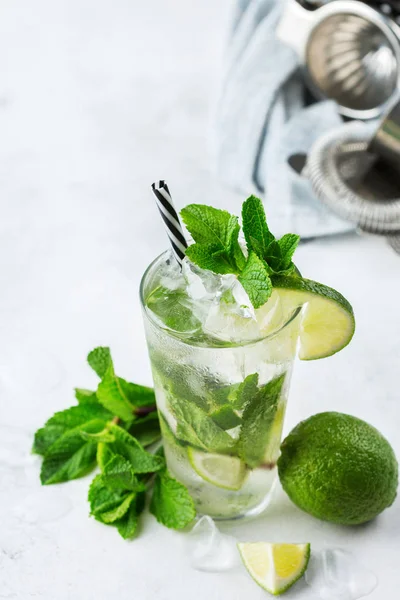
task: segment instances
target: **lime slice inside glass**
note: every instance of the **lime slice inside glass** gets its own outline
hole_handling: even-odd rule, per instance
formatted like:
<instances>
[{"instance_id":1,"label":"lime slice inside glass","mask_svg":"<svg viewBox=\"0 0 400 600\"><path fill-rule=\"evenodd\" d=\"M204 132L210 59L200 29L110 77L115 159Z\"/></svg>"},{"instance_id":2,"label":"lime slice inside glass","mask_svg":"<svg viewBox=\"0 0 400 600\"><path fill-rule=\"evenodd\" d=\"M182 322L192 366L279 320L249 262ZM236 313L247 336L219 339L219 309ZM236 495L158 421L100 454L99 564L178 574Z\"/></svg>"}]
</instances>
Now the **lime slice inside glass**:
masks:
<instances>
[{"instance_id":1,"label":"lime slice inside glass","mask_svg":"<svg viewBox=\"0 0 400 600\"><path fill-rule=\"evenodd\" d=\"M248 474L248 470L246 466L240 459L236 457L218 454L207 453L197 450L192 447L188 447L188 457L191 465L197 474L206 481L220 488L234 491L238 491L243 486Z\"/></svg>"}]
</instances>

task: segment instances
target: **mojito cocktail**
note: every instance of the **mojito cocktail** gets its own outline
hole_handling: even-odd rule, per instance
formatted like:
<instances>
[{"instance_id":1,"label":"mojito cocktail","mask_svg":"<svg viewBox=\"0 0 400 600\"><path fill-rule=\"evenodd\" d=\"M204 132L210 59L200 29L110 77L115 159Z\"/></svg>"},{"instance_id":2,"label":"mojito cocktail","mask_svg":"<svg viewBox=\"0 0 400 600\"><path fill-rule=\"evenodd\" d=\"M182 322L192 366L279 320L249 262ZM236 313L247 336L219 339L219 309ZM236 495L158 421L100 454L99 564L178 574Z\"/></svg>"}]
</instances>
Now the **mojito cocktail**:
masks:
<instances>
[{"instance_id":1,"label":"mojito cocktail","mask_svg":"<svg viewBox=\"0 0 400 600\"><path fill-rule=\"evenodd\" d=\"M293 361L295 355L300 321L299 312L285 316L277 294L266 307L254 311L240 302L244 298L237 281L230 277L204 273L186 261L181 273L169 251L154 262L145 275L143 285L146 331L166 457L170 472L189 489L199 512L218 518L238 517L262 509L266 503L276 476L276 467Z\"/></svg>"},{"instance_id":2,"label":"mojito cocktail","mask_svg":"<svg viewBox=\"0 0 400 600\"><path fill-rule=\"evenodd\" d=\"M243 205L243 226L247 248L240 244L238 219L226 212L200 205L190 205L181 214L196 243L188 248L182 264L177 263L171 252L164 253L150 265L142 280L141 293L146 333L167 464L172 475L187 487L195 502L198 512L219 519L237 518L261 512L268 502L274 482L293 363L298 347L301 358L310 359L331 355L349 342L355 328L351 308L341 295L325 286L302 278L291 260L299 238L291 233L278 240L269 232L261 202L252 196Z\"/></svg>"}]
</instances>

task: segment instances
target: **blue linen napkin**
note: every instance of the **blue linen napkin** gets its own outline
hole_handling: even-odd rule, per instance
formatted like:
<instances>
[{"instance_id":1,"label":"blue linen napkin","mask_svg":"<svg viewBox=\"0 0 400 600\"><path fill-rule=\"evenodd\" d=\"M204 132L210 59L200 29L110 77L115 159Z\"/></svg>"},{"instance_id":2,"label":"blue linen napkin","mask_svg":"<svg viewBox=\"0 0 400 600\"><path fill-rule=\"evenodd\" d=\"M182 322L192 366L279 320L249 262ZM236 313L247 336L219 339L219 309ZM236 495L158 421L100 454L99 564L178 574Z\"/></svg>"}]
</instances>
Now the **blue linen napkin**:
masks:
<instances>
[{"instance_id":1,"label":"blue linen napkin","mask_svg":"<svg viewBox=\"0 0 400 600\"><path fill-rule=\"evenodd\" d=\"M296 53L277 38L275 32L281 16L283 5L282 0L237 0L237 4L232 33L227 55L227 65L221 88L216 117L216 168L220 178L230 186L245 194L256 193L264 198L269 221L278 234L291 230L306 238L344 232L353 229L353 225L337 217L322 205L313 193L306 178L296 173L287 163L289 156L296 153L307 153L315 140L321 135L342 123L334 102L326 101L307 106L305 102L305 90Z\"/></svg>"}]
</instances>

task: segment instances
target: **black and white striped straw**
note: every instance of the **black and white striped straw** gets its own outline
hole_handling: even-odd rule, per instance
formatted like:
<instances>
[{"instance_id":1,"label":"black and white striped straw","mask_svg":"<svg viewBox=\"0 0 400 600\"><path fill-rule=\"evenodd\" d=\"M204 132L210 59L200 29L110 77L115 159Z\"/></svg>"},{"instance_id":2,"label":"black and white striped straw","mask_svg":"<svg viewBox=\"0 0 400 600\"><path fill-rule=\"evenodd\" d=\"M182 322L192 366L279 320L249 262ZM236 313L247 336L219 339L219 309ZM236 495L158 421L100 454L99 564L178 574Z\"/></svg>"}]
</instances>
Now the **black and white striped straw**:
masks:
<instances>
[{"instance_id":1,"label":"black and white striped straw","mask_svg":"<svg viewBox=\"0 0 400 600\"><path fill-rule=\"evenodd\" d=\"M164 180L161 180L152 184L152 190L156 198L156 202L160 213L165 225L174 256L180 266L182 265L182 261L185 256L185 251L188 245L184 236L179 217L174 207L168 186Z\"/></svg>"}]
</instances>

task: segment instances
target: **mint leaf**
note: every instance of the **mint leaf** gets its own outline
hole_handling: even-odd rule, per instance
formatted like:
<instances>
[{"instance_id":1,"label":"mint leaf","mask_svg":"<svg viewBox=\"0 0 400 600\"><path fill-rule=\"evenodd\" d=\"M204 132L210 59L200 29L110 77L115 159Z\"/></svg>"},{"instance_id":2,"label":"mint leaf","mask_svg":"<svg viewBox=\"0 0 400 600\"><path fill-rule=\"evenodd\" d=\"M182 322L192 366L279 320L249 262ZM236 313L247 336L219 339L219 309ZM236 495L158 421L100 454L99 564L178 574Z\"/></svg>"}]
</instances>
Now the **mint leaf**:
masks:
<instances>
[{"instance_id":1,"label":"mint leaf","mask_svg":"<svg viewBox=\"0 0 400 600\"><path fill-rule=\"evenodd\" d=\"M211 271L218 274L228 274L237 272L237 268L232 266L232 265L225 250L221 250L216 244L193 244L186 249L186 256L195 264L201 268Z\"/></svg>"},{"instance_id":2,"label":"mint leaf","mask_svg":"<svg viewBox=\"0 0 400 600\"><path fill-rule=\"evenodd\" d=\"M89 491L88 498L91 510L91 514L98 520L106 524L113 524L122 519L128 512L131 506L134 502L136 498L136 494L132 492L110 490L105 484L103 475L97 475L92 482Z\"/></svg>"},{"instance_id":3,"label":"mint leaf","mask_svg":"<svg viewBox=\"0 0 400 600\"><path fill-rule=\"evenodd\" d=\"M148 446L158 441L161 437L160 424L157 412L152 412L146 416L135 421L133 423L128 432L144 447Z\"/></svg>"},{"instance_id":4,"label":"mint leaf","mask_svg":"<svg viewBox=\"0 0 400 600\"><path fill-rule=\"evenodd\" d=\"M269 245L265 253L264 258L270 268L275 272L280 270L280 268L282 257L281 249L278 242L274 240Z\"/></svg>"},{"instance_id":5,"label":"mint leaf","mask_svg":"<svg viewBox=\"0 0 400 600\"><path fill-rule=\"evenodd\" d=\"M95 419L66 432L58 439L53 443L47 451L43 461L40 476L42 484L46 485L75 479L88 473L96 465L96 457L97 443L84 440L81 434L83 430L89 433L100 432L104 427L104 421Z\"/></svg>"},{"instance_id":6,"label":"mint leaf","mask_svg":"<svg viewBox=\"0 0 400 600\"><path fill-rule=\"evenodd\" d=\"M160 353L150 350L150 355L154 376L157 382L157 385L162 386L167 396L172 396L185 399L190 398L190 400L198 405L205 410L208 410L207 391L198 385L198 374L195 368L188 364L184 365L177 363L172 356L169 361L164 352Z\"/></svg>"},{"instance_id":7,"label":"mint leaf","mask_svg":"<svg viewBox=\"0 0 400 600\"><path fill-rule=\"evenodd\" d=\"M288 233L283 236L278 241L279 246L281 250L282 258L280 267L282 271L290 268L292 264L292 259L295 251L298 245L301 237L295 234Z\"/></svg>"},{"instance_id":8,"label":"mint leaf","mask_svg":"<svg viewBox=\"0 0 400 600\"><path fill-rule=\"evenodd\" d=\"M89 488L88 498L91 510L91 514L97 518L103 513L111 510L117 507L123 501L127 494L119 491L113 491L106 487L102 475L97 475L93 480Z\"/></svg>"},{"instance_id":9,"label":"mint leaf","mask_svg":"<svg viewBox=\"0 0 400 600\"><path fill-rule=\"evenodd\" d=\"M242 417L242 426L240 435L237 446L238 456L252 468L259 466L263 462L270 438L272 425L275 417L280 396L285 379L286 373L284 373L260 388L257 394L250 399L245 408Z\"/></svg>"},{"instance_id":10,"label":"mint leaf","mask_svg":"<svg viewBox=\"0 0 400 600\"><path fill-rule=\"evenodd\" d=\"M118 379L115 374L113 364L110 360L108 365L101 381L98 386L96 394L100 403L112 413L125 421L130 422L133 417L133 406L128 399Z\"/></svg>"},{"instance_id":11,"label":"mint leaf","mask_svg":"<svg viewBox=\"0 0 400 600\"><path fill-rule=\"evenodd\" d=\"M148 407L156 405L155 394L153 389L146 386L136 384L128 382L121 378L117 378L121 390L124 395L135 409L139 409L143 407ZM140 412L139 410L134 412Z\"/></svg>"},{"instance_id":12,"label":"mint leaf","mask_svg":"<svg viewBox=\"0 0 400 600\"><path fill-rule=\"evenodd\" d=\"M254 196L250 196L244 203L242 209L242 216L243 230L245 237L249 254L254 251L260 259L265 261L268 274L281 273L287 273L293 270L292 258L300 238L294 234L286 234L278 241L269 230L262 201Z\"/></svg>"},{"instance_id":13,"label":"mint leaf","mask_svg":"<svg viewBox=\"0 0 400 600\"><path fill-rule=\"evenodd\" d=\"M253 373L255 374L248 375L242 382L216 388L211 391L211 403L214 409L225 407L227 405L236 410L243 410L245 406L258 392L258 373Z\"/></svg>"},{"instance_id":14,"label":"mint leaf","mask_svg":"<svg viewBox=\"0 0 400 600\"><path fill-rule=\"evenodd\" d=\"M109 489L119 491L128 490L134 492L145 491L145 486L143 482L139 481L135 474L131 463L121 455L114 455L106 464L103 471L103 479L104 483Z\"/></svg>"},{"instance_id":15,"label":"mint leaf","mask_svg":"<svg viewBox=\"0 0 400 600\"><path fill-rule=\"evenodd\" d=\"M134 473L138 474L145 473L152 473L160 470L165 466L165 462L163 458L149 453L145 450L137 440L119 426L112 424L110 427L110 431L115 435L115 442L109 444L109 449L115 454L121 455L129 461L133 469Z\"/></svg>"},{"instance_id":16,"label":"mint leaf","mask_svg":"<svg viewBox=\"0 0 400 600\"><path fill-rule=\"evenodd\" d=\"M127 494L120 504L116 507L106 512L101 513L100 520L105 524L112 524L118 521L124 517L129 510L132 504L135 499L136 494L132 492Z\"/></svg>"},{"instance_id":17,"label":"mint leaf","mask_svg":"<svg viewBox=\"0 0 400 600\"><path fill-rule=\"evenodd\" d=\"M245 260L238 241L238 237L240 228L237 217L223 210L204 205L192 204L183 209L181 213L183 220L194 240L197 244L195 249L186 251L188 257L199 266L209 264L203 267L218 273L238 273L243 266Z\"/></svg>"},{"instance_id":18,"label":"mint leaf","mask_svg":"<svg viewBox=\"0 0 400 600\"><path fill-rule=\"evenodd\" d=\"M217 248L221 250L229 250L232 240L236 238L239 230L238 219L226 211L209 206L197 204L192 204L182 209L181 215L184 222L195 242L202 244L212 244Z\"/></svg>"},{"instance_id":19,"label":"mint leaf","mask_svg":"<svg viewBox=\"0 0 400 600\"><path fill-rule=\"evenodd\" d=\"M111 355L109 347L97 347L89 353L87 357L87 361L92 368L97 374L101 379L105 374L108 366L111 361Z\"/></svg>"},{"instance_id":20,"label":"mint leaf","mask_svg":"<svg viewBox=\"0 0 400 600\"><path fill-rule=\"evenodd\" d=\"M60 437L64 434L67 429L66 425L60 424L54 424L56 425L47 424L45 427L38 429L34 435L34 443L32 448L32 452L44 456L50 446Z\"/></svg>"},{"instance_id":21,"label":"mint leaf","mask_svg":"<svg viewBox=\"0 0 400 600\"><path fill-rule=\"evenodd\" d=\"M215 411L209 415L215 423L224 430L228 430L238 426L241 424L241 419L233 409L230 405L225 405Z\"/></svg>"},{"instance_id":22,"label":"mint leaf","mask_svg":"<svg viewBox=\"0 0 400 600\"><path fill-rule=\"evenodd\" d=\"M253 251L257 254L260 259L264 258L265 252L269 245L275 238L269 230L262 201L258 198L252 195L243 203L242 210L242 226L249 254Z\"/></svg>"},{"instance_id":23,"label":"mint leaf","mask_svg":"<svg viewBox=\"0 0 400 600\"><path fill-rule=\"evenodd\" d=\"M109 443L99 442L97 448L96 459L101 471L104 471L106 464L114 457L116 453L111 449Z\"/></svg>"},{"instance_id":24,"label":"mint leaf","mask_svg":"<svg viewBox=\"0 0 400 600\"><path fill-rule=\"evenodd\" d=\"M47 421L44 427L39 429L35 434L33 447L32 451L41 455L45 455L49 448L67 431L94 419L102 419L105 425L108 420L112 419L112 414L99 404L95 405L89 404L76 406L70 408L56 413Z\"/></svg>"},{"instance_id":25,"label":"mint leaf","mask_svg":"<svg viewBox=\"0 0 400 600\"><path fill-rule=\"evenodd\" d=\"M235 403L239 386L239 384L230 384L232 385L215 386L210 385L209 391L209 403L213 411L227 404L235 408L237 407Z\"/></svg>"},{"instance_id":26,"label":"mint leaf","mask_svg":"<svg viewBox=\"0 0 400 600\"><path fill-rule=\"evenodd\" d=\"M123 403L129 402L134 407L139 407L153 405L155 404L155 397L153 389L148 387L131 383L115 375L110 349L107 347L98 347L88 354L87 360L89 364L102 379L106 379L105 388L110 382L110 380L115 379L117 383L119 392L124 398ZM97 399L104 404L96 395L96 392L90 392L86 390L76 389L76 397L80 403L87 401L93 402ZM126 419L115 411L115 415L125 420L129 420L132 415L125 413Z\"/></svg>"},{"instance_id":27,"label":"mint leaf","mask_svg":"<svg viewBox=\"0 0 400 600\"><path fill-rule=\"evenodd\" d=\"M162 448L162 452L164 455L164 445L170 445L175 448L180 447L183 449L183 455L186 456L186 449L184 443L177 440L173 431L169 423L164 415L160 412L159 414L160 418L160 424L162 433L163 441L163 445L157 451L157 455Z\"/></svg>"},{"instance_id":28,"label":"mint leaf","mask_svg":"<svg viewBox=\"0 0 400 600\"><path fill-rule=\"evenodd\" d=\"M96 418L101 419L105 422L113 418L112 413L99 404L95 405L90 404L88 405L80 405L71 407L62 411L57 412L46 422L45 427L49 425L61 425L68 429L74 428L88 421Z\"/></svg>"},{"instance_id":29,"label":"mint leaf","mask_svg":"<svg viewBox=\"0 0 400 600\"><path fill-rule=\"evenodd\" d=\"M118 530L123 539L129 539L133 537L137 534L139 519L140 514L143 512L145 504L145 493L138 493L135 498L132 502L127 513L122 518L115 522Z\"/></svg>"},{"instance_id":30,"label":"mint leaf","mask_svg":"<svg viewBox=\"0 0 400 600\"><path fill-rule=\"evenodd\" d=\"M188 299L185 290L170 290L159 285L151 294L146 302L147 306L155 315L159 317L166 326L172 330L182 332L195 330L199 328L201 324L199 320L195 317L191 308L184 306Z\"/></svg>"},{"instance_id":31,"label":"mint leaf","mask_svg":"<svg viewBox=\"0 0 400 600\"><path fill-rule=\"evenodd\" d=\"M265 251L262 246L260 242L251 236L250 235L250 239L252 250L250 251L254 251L260 259L263 259Z\"/></svg>"},{"instance_id":32,"label":"mint leaf","mask_svg":"<svg viewBox=\"0 0 400 600\"><path fill-rule=\"evenodd\" d=\"M256 308L258 308L265 304L271 295L272 291L272 284L264 264L262 260L252 251L249 255L245 268L239 276L238 279L248 295L252 304Z\"/></svg>"},{"instance_id":33,"label":"mint leaf","mask_svg":"<svg viewBox=\"0 0 400 600\"><path fill-rule=\"evenodd\" d=\"M165 469L157 475L154 486L152 498L150 506L150 511L156 518L161 523L167 527L179 530L184 528L192 522L196 515L196 512L193 500L189 494L188 490L180 483L171 477L167 471Z\"/></svg>"},{"instance_id":34,"label":"mint leaf","mask_svg":"<svg viewBox=\"0 0 400 600\"><path fill-rule=\"evenodd\" d=\"M234 448L235 441L204 412L201 408L189 401L170 397L169 401L172 411L176 418L178 423L176 432L177 438L182 440L201 449L211 452L220 453L228 452Z\"/></svg>"},{"instance_id":35,"label":"mint leaf","mask_svg":"<svg viewBox=\"0 0 400 600\"><path fill-rule=\"evenodd\" d=\"M85 389L79 388L75 388L75 396L79 403L80 404L98 404L98 400L95 392Z\"/></svg>"},{"instance_id":36,"label":"mint leaf","mask_svg":"<svg viewBox=\"0 0 400 600\"><path fill-rule=\"evenodd\" d=\"M246 258L241 247L239 242L237 237L237 239L232 241L231 246L230 253L236 266L236 273L240 272L244 269L246 262Z\"/></svg>"},{"instance_id":37,"label":"mint leaf","mask_svg":"<svg viewBox=\"0 0 400 600\"><path fill-rule=\"evenodd\" d=\"M244 380L237 388L236 394L232 402L234 407L239 410L243 410L248 403L254 399L258 392L258 380L259 378L258 373L254 373L247 376Z\"/></svg>"},{"instance_id":38,"label":"mint leaf","mask_svg":"<svg viewBox=\"0 0 400 600\"><path fill-rule=\"evenodd\" d=\"M115 437L109 430L106 426L103 430L97 433L89 433L85 431L81 431L81 435L84 439L88 441L92 441L98 443L110 443L115 441Z\"/></svg>"}]
</instances>

